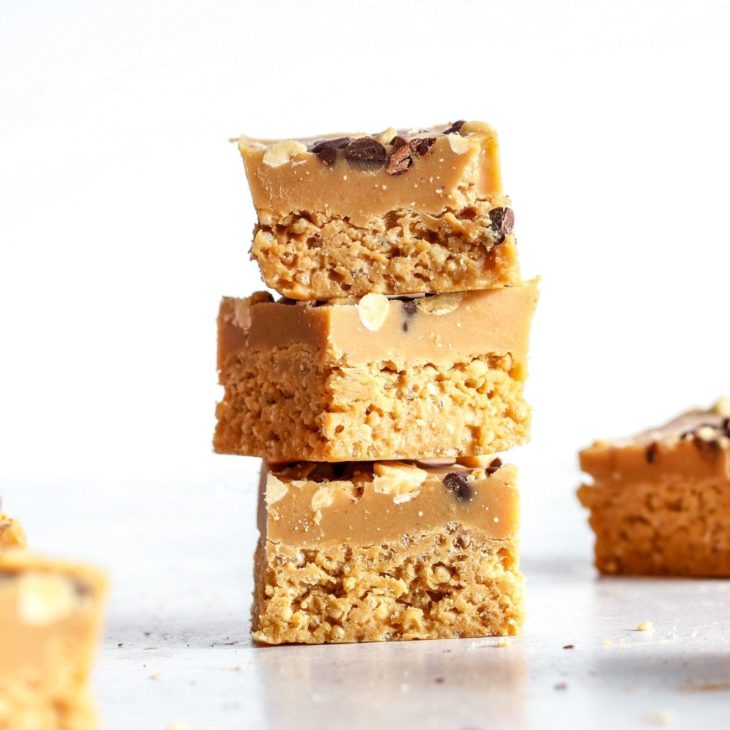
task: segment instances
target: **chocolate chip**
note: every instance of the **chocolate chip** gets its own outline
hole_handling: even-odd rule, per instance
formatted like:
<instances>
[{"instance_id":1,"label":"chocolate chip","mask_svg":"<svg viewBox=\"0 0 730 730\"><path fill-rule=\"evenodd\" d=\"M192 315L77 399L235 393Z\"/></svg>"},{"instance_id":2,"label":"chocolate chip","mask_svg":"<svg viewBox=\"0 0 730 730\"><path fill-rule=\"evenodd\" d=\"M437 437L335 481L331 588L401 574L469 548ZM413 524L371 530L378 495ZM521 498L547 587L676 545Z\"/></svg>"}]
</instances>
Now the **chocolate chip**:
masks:
<instances>
[{"instance_id":1,"label":"chocolate chip","mask_svg":"<svg viewBox=\"0 0 730 730\"><path fill-rule=\"evenodd\" d=\"M645 458L648 464L653 464L656 460L658 452L658 445L655 441L646 447L645 452Z\"/></svg>"},{"instance_id":2,"label":"chocolate chip","mask_svg":"<svg viewBox=\"0 0 730 730\"><path fill-rule=\"evenodd\" d=\"M465 120L460 120L455 122L447 129L442 134L447 134L460 133L461 130L464 124L466 123Z\"/></svg>"},{"instance_id":3,"label":"chocolate chip","mask_svg":"<svg viewBox=\"0 0 730 730\"><path fill-rule=\"evenodd\" d=\"M371 163L374 165L383 165L386 163L387 155L385 147L378 141L370 137L364 137L349 141L345 151L345 155L348 160L361 163Z\"/></svg>"},{"instance_id":4,"label":"chocolate chip","mask_svg":"<svg viewBox=\"0 0 730 730\"><path fill-rule=\"evenodd\" d=\"M344 148L350 143L351 138L347 137L319 141L312 146L310 151L317 155L324 164L331 167L335 162L337 155L337 150Z\"/></svg>"},{"instance_id":5,"label":"chocolate chip","mask_svg":"<svg viewBox=\"0 0 730 730\"><path fill-rule=\"evenodd\" d=\"M488 467L486 467L485 472L487 477L491 476L503 466L503 463L499 457L495 457L490 463Z\"/></svg>"},{"instance_id":6,"label":"chocolate chip","mask_svg":"<svg viewBox=\"0 0 730 730\"><path fill-rule=\"evenodd\" d=\"M405 173L413 164L412 150L407 140L399 136L395 136L392 142L393 146L386 166L386 173L392 175L397 175Z\"/></svg>"},{"instance_id":7,"label":"chocolate chip","mask_svg":"<svg viewBox=\"0 0 730 730\"><path fill-rule=\"evenodd\" d=\"M430 150L431 146L435 143L436 139L435 137L421 137L419 138L415 138L410 141L411 150L418 156L423 156Z\"/></svg>"},{"instance_id":8,"label":"chocolate chip","mask_svg":"<svg viewBox=\"0 0 730 730\"><path fill-rule=\"evenodd\" d=\"M506 236L512 232L514 224L514 214L512 209L508 207L497 207L489 211L490 224L494 244L500 244L504 241Z\"/></svg>"},{"instance_id":9,"label":"chocolate chip","mask_svg":"<svg viewBox=\"0 0 730 730\"><path fill-rule=\"evenodd\" d=\"M565 650L571 650L575 648L575 645L573 644L567 644L562 647Z\"/></svg>"},{"instance_id":10,"label":"chocolate chip","mask_svg":"<svg viewBox=\"0 0 730 730\"><path fill-rule=\"evenodd\" d=\"M415 299L404 299L406 300L401 300L404 313L405 319L402 324L402 331L407 332L409 328L409 319L416 314L417 310L417 305Z\"/></svg>"},{"instance_id":11,"label":"chocolate chip","mask_svg":"<svg viewBox=\"0 0 730 730\"><path fill-rule=\"evenodd\" d=\"M454 493L459 501L470 501L474 495L474 489L468 481L465 473L457 472L451 472L446 474L443 480L444 485Z\"/></svg>"},{"instance_id":12,"label":"chocolate chip","mask_svg":"<svg viewBox=\"0 0 730 730\"><path fill-rule=\"evenodd\" d=\"M411 316L415 315L418 309L416 299L407 299L402 301L402 306L404 311L406 315Z\"/></svg>"}]
</instances>

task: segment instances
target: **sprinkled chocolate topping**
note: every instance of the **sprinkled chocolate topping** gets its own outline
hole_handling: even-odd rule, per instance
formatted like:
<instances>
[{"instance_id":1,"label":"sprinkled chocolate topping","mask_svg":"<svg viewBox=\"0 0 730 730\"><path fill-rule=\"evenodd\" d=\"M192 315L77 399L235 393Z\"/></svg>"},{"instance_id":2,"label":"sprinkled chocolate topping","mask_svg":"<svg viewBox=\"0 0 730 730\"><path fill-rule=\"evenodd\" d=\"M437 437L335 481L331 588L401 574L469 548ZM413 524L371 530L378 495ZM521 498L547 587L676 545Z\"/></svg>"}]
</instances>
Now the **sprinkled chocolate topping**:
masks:
<instances>
[{"instance_id":1,"label":"sprinkled chocolate topping","mask_svg":"<svg viewBox=\"0 0 730 730\"><path fill-rule=\"evenodd\" d=\"M461 133L461 130L465 123L465 120L458 120L452 124L449 128L444 131L443 134L448 134Z\"/></svg>"},{"instance_id":2,"label":"sprinkled chocolate topping","mask_svg":"<svg viewBox=\"0 0 730 730\"><path fill-rule=\"evenodd\" d=\"M370 137L363 137L349 141L345 151L345 155L348 160L361 163L370 163L376 165L383 165L386 163L387 155L385 147L378 141Z\"/></svg>"},{"instance_id":3,"label":"sprinkled chocolate topping","mask_svg":"<svg viewBox=\"0 0 730 730\"><path fill-rule=\"evenodd\" d=\"M506 236L512 232L514 224L514 214L512 209L507 207L497 207L489 211L489 215L494 244L500 244L504 241Z\"/></svg>"},{"instance_id":4,"label":"sprinkled chocolate topping","mask_svg":"<svg viewBox=\"0 0 730 730\"><path fill-rule=\"evenodd\" d=\"M400 136L395 136L392 141L392 149L386 167L386 173L392 175L399 175L406 172L413 164L412 150L410 145L406 139Z\"/></svg>"},{"instance_id":5,"label":"sprinkled chocolate topping","mask_svg":"<svg viewBox=\"0 0 730 730\"><path fill-rule=\"evenodd\" d=\"M311 152L317 155L324 164L331 167L336 160L337 154L337 150L344 148L351 142L351 138L347 137L321 141L314 144L311 148Z\"/></svg>"},{"instance_id":6,"label":"sprinkled chocolate topping","mask_svg":"<svg viewBox=\"0 0 730 730\"><path fill-rule=\"evenodd\" d=\"M443 479L444 485L453 492L459 501L470 501L474 495L474 489L468 481L466 474L462 472L450 472L445 475Z\"/></svg>"},{"instance_id":7,"label":"sprinkled chocolate topping","mask_svg":"<svg viewBox=\"0 0 730 730\"><path fill-rule=\"evenodd\" d=\"M430 150L431 146L435 143L436 139L435 137L422 137L418 138L415 138L409 142L414 153L418 156L423 156Z\"/></svg>"}]
</instances>

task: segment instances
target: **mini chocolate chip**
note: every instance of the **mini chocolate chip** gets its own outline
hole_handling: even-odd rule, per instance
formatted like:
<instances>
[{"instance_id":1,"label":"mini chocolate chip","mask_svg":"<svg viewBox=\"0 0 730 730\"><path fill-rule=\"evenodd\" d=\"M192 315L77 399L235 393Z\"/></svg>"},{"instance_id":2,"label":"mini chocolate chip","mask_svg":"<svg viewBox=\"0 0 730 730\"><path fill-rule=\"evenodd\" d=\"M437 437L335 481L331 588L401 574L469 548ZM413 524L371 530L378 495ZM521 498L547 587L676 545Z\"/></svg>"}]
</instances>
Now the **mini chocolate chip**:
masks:
<instances>
[{"instance_id":1,"label":"mini chocolate chip","mask_svg":"<svg viewBox=\"0 0 730 730\"><path fill-rule=\"evenodd\" d=\"M386 168L386 173L392 175L398 175L406 172L413 164L413 160L411 147L403 137L398 136L393 139L393 145Z\"/></svg>"},{"instance_id":2,"label":"mini chocolate chip","mask_svg":"<svg viewBox=\"0 0 730 730\"><path fill-rule=\"evenodd\" d=\"M446 474L443 480L444 485L454 493L459 501L470 501L474 495L474 489L468 481L465 473L457 472L451 472Z\"/></svg>"},{"instance_id":3,"label":"mini chocolate chip","mask_svg":"<svg viewBox=\"0 0 730 730\"><path fill-rule=\"evenodd\" d=\"M490 463L488 467L486 467L485 472L488 477L492 475L502 467L503 463L499 457L495 457Z\"/></svg>"},{"instance_id":4,"label":"mini chocolate chip","mask_svg":"<svg viewBox=\"0 0 730 730\"><path fill-rule=\"evenodd\" d=\"M402 301L402 306L406 315L411 316L415 315L418 309L416 299L406 299Z\"/></svg>"},{"instance_id":5,"label":"mini chocolate chip","mask_svg":"<svg viewBox=\"0 0 730 730\"><path fill-rule=\"evenodd\" d=\"M562 647L565 650L571 650L575 648L575 645L573 644L567 644Z\"/></svg>"},{"instance_id":6,"label":"mini chocolate chip","mask_svg":"<svg viewBox=\"0 0 730 730\"><path fill-rule=\"evenodd\" d=\"M416 314L417 308L416 301L413 299L404 299L402 303L405 319L402 324L402 331L407 332L409 328L409 319Z\"/></svg>"},{"instance_id":7,"label":"mini chocolate chip","mask_svg":"<svg viewBox=\"0 0 730 730\"><path fill-rule=\"evenodd\" d=\"M331 167L335 162L337 155L337 150L344 148L350 143L351 138L347 137L333 139L316 142L311 148L310 151L317 155L324 164Z\"/></svg>"},{"instance_id":8,"label":"mini chocolate chip","mask_svg":"<svg viewBox=\"0 0 730 730\"><path fill-rule=\"evenodd\" d=\"M465 120L460 120L455 122L447 129L442 134L447 134L460 133L463 126L466 123Z\"/></svg>"},{"instance_id":9,"label":"mini chocolate chip","mask_svg":"<svg viewBox=\"0 0 730 730\"><path fill-rule=\"evenodd\" d=\"M345 153L346 158L351 161L365 163L372 163L376 165L383 165L386 163L387 155L385 147L378 141L370 137L364 137L356 139L350 141L346 148Z\"/></svg>"},{"instance_id":10,"label":"mini chocolate chip","mask_svg":"<svg viewBox=\"0 0 730 730\"><path fill-rule=\"evenodd\" d=\"M506 236L512 232L514 224L514 214L512 209L508 207L497 207L489 211L490 224L493 234L493 240L494 244L500 244L504 241Z\"/></svg>"},{"instance_id":11,"label":"mini chocolate chip","mask_svg":"<svg viewBox=\"0 0 730 730\"><path fill-rule=\"evenodd\" d=\"M415 138L410 141L410 145L414 153L418 156L423 156L430 150L431 146L435 143L436 139L435 137L422 137L418 138Z\"/></svg>"},{"instance_id":12,"label":"mini chocolate chip","mask_svg":"<svg viewBox=\"0 0 730 730\"><path fill-rule=\"evenodd\" d=\"M658 445L655 441L646 447L645 452L645 458L648 464L653 464L656 460L658 452Z\"/></svg>"}]
</instances>

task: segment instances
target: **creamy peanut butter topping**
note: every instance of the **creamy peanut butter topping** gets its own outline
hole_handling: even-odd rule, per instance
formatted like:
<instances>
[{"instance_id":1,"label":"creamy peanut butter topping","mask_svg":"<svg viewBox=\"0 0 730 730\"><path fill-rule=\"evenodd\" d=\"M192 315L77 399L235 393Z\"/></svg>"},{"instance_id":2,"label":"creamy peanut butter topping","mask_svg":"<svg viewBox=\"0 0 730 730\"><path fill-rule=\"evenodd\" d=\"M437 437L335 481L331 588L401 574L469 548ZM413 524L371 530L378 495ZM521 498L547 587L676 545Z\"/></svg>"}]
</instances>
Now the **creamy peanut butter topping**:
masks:
<instances>
[{"instance_id":1,"label":"creamy peanut butter topping","mask_svg":"<svg viewBox=\"0 0 730 730\"><path fill-rule=\"evenodd\" d=\"M501 192L497 137L493 129L483 122L458 122L425 130L400 131L390 128L376 135L352 134L324 135L317 138L294 140L263 140L241 137L237 141L245 166L255 207L259 210L281 215L303 211L317 211L348 217L354 225L362 225L374 216L381 216L391 210L404 208L436 215L448 208L460 207L465 187L482 199Z\"/></svg>"},{"instance_id":2,"label":"creamy peanut butter topping","mask_svg":"<svg viewBox=\"0 0 730 730\"><path fill-rule=\"evenodd\" d=\"M32 678L39 692L58 685L61 677L76 671L76 683L90 665L98 634L101 616L101 603L106 591L106 582L103 575L93 569L45 559L22 550L15 550L0 554L0 682L10 683L22 676Z\"/></svg>"},{"instance_id":3,"label":"creamy peanut butter topping","mask_svg":"<svg viewBox=\"0 0 730 730\"><path fill-rule=\"evenodd\" d=\"M344 542L354 545L374 544L386 540L395 540L454 522L481 530L493 539L509 539L516 534L518 527L518 503L515 468L503 465L499 459L491 459L488 467L471 469L460 465L424 466L422 462L346 462L338 464L317 464L269 465L270 471L262 476L262 487L268 509L264 522L267 540L304 547ZM287 492L272 502L267 497L272 484L279 495L283 484Z\"/></svg>"},{"instance_id":4,"label":"creamy peanut butter topping","mask_svg":"<svg viewBox=\"0 0 730 730\"><path fill-rule=\"evenodd\" d=\"M593 475L614 474L615 478L634 477L638 472L651 474L664 470L701 473L730 470L730 400L721 397L710 409L692 409L661 426L645 430L629 438L611 441L598 439L588 448L580 452L581 467Z\"/></svg>"},{"instance_id":5,"label":"creamy peanut butter topping","mask_svg":"<svg viewBox=\"0 0 730 730\"><path fill-rule=\"evenodd\" d=\"M357 304L329 304L318 306L247 299L224 298L219 312L218 365L221 370L230 355L245 350L257 351L303 344L316 348L323 358L338 360L345 364L368 362L419 360L436 363L481 353L510 354L516 365L523 366L526 360L530 324L537 298L537 287L535 281L513 287L402 300L385 298L381 295L366 296Z\"/></svg>"}]
</instances>

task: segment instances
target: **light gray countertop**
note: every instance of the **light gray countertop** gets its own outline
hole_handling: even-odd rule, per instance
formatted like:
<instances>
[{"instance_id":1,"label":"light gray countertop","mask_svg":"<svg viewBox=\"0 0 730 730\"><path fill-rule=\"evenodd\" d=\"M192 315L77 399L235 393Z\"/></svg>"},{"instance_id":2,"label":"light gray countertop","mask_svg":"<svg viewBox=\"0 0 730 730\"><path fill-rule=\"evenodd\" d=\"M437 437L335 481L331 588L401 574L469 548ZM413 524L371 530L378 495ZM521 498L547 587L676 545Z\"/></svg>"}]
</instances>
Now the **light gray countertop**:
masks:
<instances>
[{"instance_id":1,"label":"light gray countertop","mask_svg":"<svg viewBox=\"0 0 730 730\"><path fill-rule=\"evenodd\" d=\"M107 730L163 730L176 721L192 730L249 728L339 730L386 728L429 730L485 730L493 728L628 728L667 724L676 728L727 727L730 695L730 583L723 581L599 579L590 567L590 535L572 493L577 474L559 468L546 470L523 468L524 542L523 568L528 580L528 620L524 635L501 647L496 639L307 647L255 648L248 635L255 506L256 461L241 459L214 460L210 474L165 478L27 483L5 489L6 508L24 518L31 541L45 550L68 556L84 556L109 568L114 582L105 640L95 680ZM637 625L652 621L653 631L636 631Z\"/></svg>"}]
</instances>

